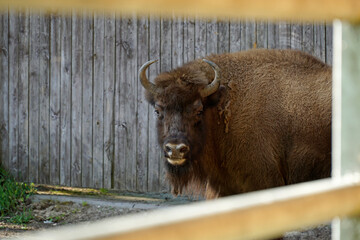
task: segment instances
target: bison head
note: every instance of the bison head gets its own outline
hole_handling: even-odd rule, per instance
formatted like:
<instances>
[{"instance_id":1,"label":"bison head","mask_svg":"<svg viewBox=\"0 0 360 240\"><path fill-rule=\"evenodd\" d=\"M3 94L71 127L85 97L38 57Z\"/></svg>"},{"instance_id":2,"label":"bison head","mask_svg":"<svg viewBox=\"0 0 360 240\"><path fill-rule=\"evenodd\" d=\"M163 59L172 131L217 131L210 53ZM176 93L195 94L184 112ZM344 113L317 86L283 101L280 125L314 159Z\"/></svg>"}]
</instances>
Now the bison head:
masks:
<instances>
[{"instance_id":1,"label":"bison head","mask_svg":"<svg viewBox=\"0 0 360 240\"><path fill-rule=\"evenodd\" d=\"M163 150L167 168L172 174L180 174L185 172L198 158L202 153L204 146L207 127L205 114L208 109L216 105L219 100L223 87L220 87L220 69L216 64L204 58L203 62L199 61L190 63L184 66L171 71L172 72L161 73L155 80L155 84L149 81L146 75L147 68L156 61L148 61L139 69L139 79L146 90L146 99L154 106L157 119L158 141Z\"/></svg>"}]
</instances>

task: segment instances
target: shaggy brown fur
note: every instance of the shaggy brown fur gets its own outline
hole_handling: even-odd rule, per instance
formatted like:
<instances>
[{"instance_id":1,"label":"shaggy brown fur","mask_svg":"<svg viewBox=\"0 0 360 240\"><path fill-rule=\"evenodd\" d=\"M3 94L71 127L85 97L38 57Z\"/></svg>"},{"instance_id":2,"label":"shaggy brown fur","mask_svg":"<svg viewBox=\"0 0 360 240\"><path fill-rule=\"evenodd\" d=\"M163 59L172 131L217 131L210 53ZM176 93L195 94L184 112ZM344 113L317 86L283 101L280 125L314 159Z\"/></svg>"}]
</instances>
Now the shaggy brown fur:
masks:
<instances>
[{"instance_id":1,"label":"shaggy brown fur","mask_svg":"<svg viewBox=\"0 0 360 240\"><path fill-rule=\"evenodd\" d=\"M157 125L158 131L158 140L161 146L169 138L176 139L180 138L188 143L191 149L185 165L175 166L167 163L168 175L175 194L181 193L184 186L194 192L203 194L208 198L230 195L318 179L331 176L331 67L309 55L298 51L286 50L252 50L250 51L208 56L207 59L217 64L221 70L221 85L217 92L202 100L198 91L214 79L214 72L207 63L197 60L166 73L161 73L155 80L156 85L164 90L155 96L147 92L147 100L155 107L159 117Z\"/></svg>"}]
</instances>

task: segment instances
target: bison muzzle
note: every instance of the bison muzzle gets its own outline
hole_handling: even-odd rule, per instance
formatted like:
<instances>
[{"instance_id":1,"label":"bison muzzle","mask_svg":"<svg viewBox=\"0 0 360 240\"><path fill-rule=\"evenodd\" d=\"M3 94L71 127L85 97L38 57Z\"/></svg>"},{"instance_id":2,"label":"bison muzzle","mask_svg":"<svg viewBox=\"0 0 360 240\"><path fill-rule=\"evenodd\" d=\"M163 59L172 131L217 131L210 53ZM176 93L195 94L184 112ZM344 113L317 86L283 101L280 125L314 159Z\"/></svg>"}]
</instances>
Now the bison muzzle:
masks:
<instances>
[{"instance_id":1,"label":"bison muzzle","mask_svg":"<svg viewBox=\"0 0 360 240\"><path fill-rule=\"evenodd\" d=\"M160 73L152 83L146 76L146 69L156 61L148 61L139 69L139 78L146 91L146 99L155 109L157 120L158 141L163 150L167 169L167 176L172 185L174 194L179 194L185 189L196 194L202 194L208 198L230 195L317 179L331 176L331 67L304 52L289 50L253 50L243 52L215 55L190 62L169 72Z\"/></svg>"}]
</instances>

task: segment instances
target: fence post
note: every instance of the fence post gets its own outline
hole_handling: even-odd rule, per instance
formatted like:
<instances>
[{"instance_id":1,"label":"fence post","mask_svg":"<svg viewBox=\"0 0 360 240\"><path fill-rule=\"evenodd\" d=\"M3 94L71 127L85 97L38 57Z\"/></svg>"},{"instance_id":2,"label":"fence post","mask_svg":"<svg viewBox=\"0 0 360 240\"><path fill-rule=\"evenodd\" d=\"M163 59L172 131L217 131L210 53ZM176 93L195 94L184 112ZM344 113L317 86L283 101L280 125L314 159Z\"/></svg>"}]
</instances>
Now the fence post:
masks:
<instances>
[{"instance_id":1,"label":"fence post","mask_svg":"<svg viewBox=\"0 0 360 240\"><path fill-rule=\"evenodd\" d=\"M358 173L360 177L360 24L352 24L344 22L334 21L334 46L333 99L333 175L334 181L341 181L343 177L350 173ZM338 219L333 221L333 239L360 239L360 217L356 217L340 220Z\"/></svg>"}]
</instances>

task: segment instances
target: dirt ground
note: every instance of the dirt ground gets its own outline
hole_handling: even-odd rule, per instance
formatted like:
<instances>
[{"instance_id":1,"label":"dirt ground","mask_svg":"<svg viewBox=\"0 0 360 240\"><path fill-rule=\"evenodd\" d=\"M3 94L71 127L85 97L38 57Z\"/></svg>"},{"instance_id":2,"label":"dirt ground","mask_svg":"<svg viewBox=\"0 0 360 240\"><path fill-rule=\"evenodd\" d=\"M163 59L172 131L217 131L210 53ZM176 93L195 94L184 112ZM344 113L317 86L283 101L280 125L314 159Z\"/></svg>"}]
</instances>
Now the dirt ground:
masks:
<instances>
[{"instance_id":1,"label":"dirt ground","mask_svg":"<svg viewBox=\"0 0 360 240\"><path fill-rule=\"evenodd\" d=\"M42 229L52 228L63 225L83 222L88 221L94 221L105 218L114 216L118 216L148 211L152 209L182 204L192 201L186 198L175 199L166 194L142 194L110 192L105 192L100 190L47 186L37 186L38 190L36 195L32 196L31 201L28 202L27 208L31 209L34 217L29 223L21 225L14 224L4 221L0 221L0 239L4 239L16 237L21 237L21 234Z\"/></svg>"},{"instance_id":2,"label":"dirt ground","mask_svg":"<svg viewBox=\"0 0 360 240\"><path fill-rule=\"evenodd\" d=\"M38 191L37 195L33 196L27 207L32 210L34 218L27 224L21 225L11 224L4 221L0 221L0 239L19 237L24 233L43 229L52 228L63 225L83 222L88 221L92 222L101 219L114 216L118 216L148 211L153 209L189 203L195 200L184 197L185 198L174 198L169 195L164 194L157 195L108 192L103 192L98 190L69 188L57 187L41 186ZM330 225L322 225L317 228L292 232L285 234L284 240L326 240L331 239L331 229Z\"/></svg>"}]
</instances>

